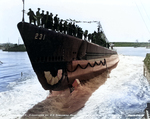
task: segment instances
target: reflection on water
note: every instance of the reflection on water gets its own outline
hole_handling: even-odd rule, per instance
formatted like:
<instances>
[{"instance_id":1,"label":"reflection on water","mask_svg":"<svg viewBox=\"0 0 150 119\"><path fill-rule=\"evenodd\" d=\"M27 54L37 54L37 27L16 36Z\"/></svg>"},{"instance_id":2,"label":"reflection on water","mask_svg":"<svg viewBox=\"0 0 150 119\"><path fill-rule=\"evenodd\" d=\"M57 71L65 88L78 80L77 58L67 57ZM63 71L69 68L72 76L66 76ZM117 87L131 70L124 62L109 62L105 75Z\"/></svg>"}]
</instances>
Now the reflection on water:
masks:
<instances>
[{"instance_id":1,"label":"reflection on water","mask_svg":"<svg viewBox=\"0 0 150 119\"><path fill-rule=\"evenodd\" d=\"M113 48L118 50L116 51L120 54L121 54L129 56L136 56L145 57L147 53L150 53L150 49L148 49L145 47L136 47L138 48L130 47L117 47Z\"/></svg>"},{"instance_id":2,"label":"reflection on water","mask_svg":"<svg viewBox=\"0 0 150 119\"><path fill-rule=\"evenodd\" d=\"M20 76L26 77L32 74L33 74L32 66L31 66L28 56L26 52L3 52L1 49L0 52L0 61L4 63L0 65L0 92L3 91L9 90L10 86L10 84L14 83L14 84L22 79L22 77Z\"/></svg>"}]
</instances>

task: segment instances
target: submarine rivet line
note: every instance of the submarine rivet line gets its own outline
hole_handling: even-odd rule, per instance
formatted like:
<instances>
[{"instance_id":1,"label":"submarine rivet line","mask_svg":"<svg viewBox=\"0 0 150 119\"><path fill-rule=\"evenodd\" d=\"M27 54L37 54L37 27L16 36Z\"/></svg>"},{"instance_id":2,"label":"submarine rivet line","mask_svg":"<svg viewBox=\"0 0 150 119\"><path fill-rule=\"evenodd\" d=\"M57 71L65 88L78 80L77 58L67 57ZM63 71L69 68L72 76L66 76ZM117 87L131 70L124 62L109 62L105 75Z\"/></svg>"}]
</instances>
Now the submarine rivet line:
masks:
<instances>
[{"instance_id":1,"label":"submarine rivet line","mask_svg":"<svg viewBox=\"0 0 150 119\"><path fill-rule=\"evenodd\" d=\"M83 67L79 64L77 65L75 69L71 71L68 69L66 70L69 72L75 72L79 66L81 69L86 69L88 66L93 67L95 67L95 65L99 65L98 66L102 64L104 67L106 64L106 59L104 59L104 62L100 61L100 63L97 63L95 60L95 64L94 62L93 66L89 63L84 67Z\"/></svg>"}]
</instances>

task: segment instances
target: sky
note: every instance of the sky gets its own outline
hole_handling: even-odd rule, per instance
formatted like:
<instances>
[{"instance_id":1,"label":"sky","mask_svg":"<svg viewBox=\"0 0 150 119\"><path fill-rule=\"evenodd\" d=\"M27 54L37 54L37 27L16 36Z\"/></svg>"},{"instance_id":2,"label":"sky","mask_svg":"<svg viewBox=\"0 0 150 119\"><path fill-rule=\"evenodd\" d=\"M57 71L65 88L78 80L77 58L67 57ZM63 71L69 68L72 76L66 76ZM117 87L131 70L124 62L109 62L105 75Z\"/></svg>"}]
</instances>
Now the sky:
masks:
<instances>
[{"instance_id":1,"label":"sky","mask_svg":"<svg viewBox=\"0 0 150 119\"><path fill-rule=\"evenodd\" d=\"M70 19L68 18L74 19L78 21L100 21L107 39L111 42L148 42L149 39L150 41L150 0L24 0L25 6L25 22L29 22L29 18L26 13L28 12L30 7L35 13L37 10L37 8L41 8L41 10L48 11L54 15L54 17L57 13L60 19ZM22 21L22 14L23 4L22 0L0 0L0 43L8 43L6 42L15 43L23 43L22 39L17 28L17 24ZM86 23L79 23L78 25L84 29L82 30L87 30L91 33L95 31L97 31L97 24L95 23L90 24Z\"/></svg>"}]
</instances>

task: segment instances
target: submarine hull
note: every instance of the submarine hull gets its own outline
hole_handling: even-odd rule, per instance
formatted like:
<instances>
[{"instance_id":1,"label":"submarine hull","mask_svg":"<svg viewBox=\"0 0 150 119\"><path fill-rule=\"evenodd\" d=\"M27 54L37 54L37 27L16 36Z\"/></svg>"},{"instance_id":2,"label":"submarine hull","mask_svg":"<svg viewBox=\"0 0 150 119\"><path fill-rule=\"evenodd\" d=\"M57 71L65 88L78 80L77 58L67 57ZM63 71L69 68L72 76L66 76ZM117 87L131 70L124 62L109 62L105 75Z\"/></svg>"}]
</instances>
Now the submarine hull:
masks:
<instances>
[{"instance_id":1,"label":"submarine hull","mask_svg":"<svg viewBox=\"0 0 150 119\"><path fill-rule=\"evenodd\" d=\"M33 68L37 76L39 81L44 89L47 90L51 90L58 91L63 90L69 87L73 83L75 79L78 79L81 83L99 75L105 71L107 70L109 73L109 69L110 69L115 66L119 61L118 55L117 52L90 42L68 35L55 31L50 30L40 27L25 22L22 22L18 23L18 28L22 37L23 40L26 47L27 52Z\"/></svg>"}]
</instances>

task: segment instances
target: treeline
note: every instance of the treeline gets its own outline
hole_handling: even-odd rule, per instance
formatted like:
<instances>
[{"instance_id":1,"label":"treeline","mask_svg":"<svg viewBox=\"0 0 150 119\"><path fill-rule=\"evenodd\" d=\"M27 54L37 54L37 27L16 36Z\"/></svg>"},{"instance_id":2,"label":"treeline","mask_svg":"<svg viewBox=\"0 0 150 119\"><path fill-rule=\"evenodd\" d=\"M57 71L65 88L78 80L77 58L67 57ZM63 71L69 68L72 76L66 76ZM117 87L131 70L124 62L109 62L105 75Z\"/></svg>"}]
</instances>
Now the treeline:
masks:
<instances>
[{"instance_id":1,"label":"treeline","mask_svg":"<svg viewBox=\"0 0 150 119\"><path fill-rule=\"evenodd\" d=\"M149 68L150 64L150 54L148 52L145 59L144 58L144 63L148 70L149 73L150 71L150 66Z\"/></svg>"},{"instance_id":2,"label":"treeline","mask_svg":"<svg viewBox=\"0 0 150 119\"><path fill-rule=\"evenodd\" d=\"M13 47L15 45L12 43L0 43L0 49L2 49L6 47Z\"/></svg>"},{"instance_id":3,"label":"treeline","mask_svg":"<svg viewBox=\"0 0 150 119\"><path fill-rule=\"evenodd\" d=\"M0 49L2 49L4 51L26 51L26 48L24 44L19 44L7 43L4 43L0 44Z\"/></svg>"},{"instance_id":4,"label":"treeline","mask_svg":"<svg viewBox=\"0 0 150 119\"><path fill-rule=\"evenodd\" d=\"M149 44L150 45L148 42L112 42L113 45L114 43L114 47L147 47L148 45Z\"/></svg>"}]
</instances>

